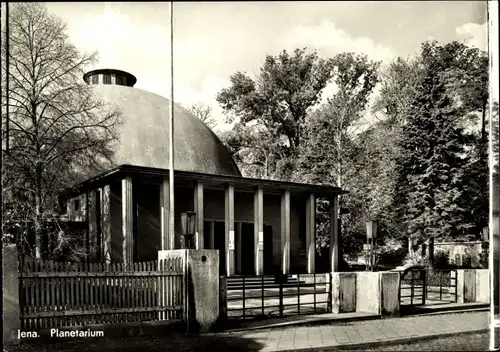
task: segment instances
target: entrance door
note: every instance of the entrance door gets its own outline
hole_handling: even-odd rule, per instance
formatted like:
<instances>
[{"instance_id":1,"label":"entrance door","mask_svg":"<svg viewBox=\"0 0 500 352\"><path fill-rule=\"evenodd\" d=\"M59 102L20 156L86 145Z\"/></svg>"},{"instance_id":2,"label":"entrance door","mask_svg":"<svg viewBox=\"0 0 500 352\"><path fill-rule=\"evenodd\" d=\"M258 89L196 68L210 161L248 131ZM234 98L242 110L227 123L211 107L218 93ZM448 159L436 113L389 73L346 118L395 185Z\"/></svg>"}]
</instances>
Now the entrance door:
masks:
<instances>
[{"instance_id":1,"label":"entrance door","mask_svg":"<svg viewBox=\"0 0 500 352\"><path fill-rule=\"evenodd\" d=\"M241 275L255 275L255 270L254 239L254 223L241 223L241 237L240 235L241 242Z\"/></svg>"},{"instance_id":2,"label":"entrance door","mask_svg":"<svg viewBox=\"0 0 500 352\"><path fill-rule=\"evenodd\" d=\"M219 271L220 275L226 275L226 267L225 244L225 225L224 221L214 221L214 239L215 249L219 250Z\"/></svg>"},{"instance_id":3,"label":"entrance door","mask_svg":"<svg viewBox=\"0 0 500 352\"><path fill-rule=\"evenodd\" d=\"M263 229L264 242L263 259L263 263L264 269L263 267L264 274L268 275L270 274L274 274L273 251L273 230L271 225L265 225Z\"/></svg>"}]
</instances>

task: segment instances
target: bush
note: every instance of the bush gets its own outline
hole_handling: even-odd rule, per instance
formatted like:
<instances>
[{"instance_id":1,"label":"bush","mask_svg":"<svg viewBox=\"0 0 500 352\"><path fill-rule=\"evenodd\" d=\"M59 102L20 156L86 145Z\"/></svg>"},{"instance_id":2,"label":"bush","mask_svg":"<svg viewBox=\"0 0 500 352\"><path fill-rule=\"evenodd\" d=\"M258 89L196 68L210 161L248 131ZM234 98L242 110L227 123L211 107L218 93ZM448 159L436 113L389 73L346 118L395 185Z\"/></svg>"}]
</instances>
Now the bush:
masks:
<instances>
[{"instance_id":1,"label":"bush","mask_svg":"<svg viewBox=\"0 0 500 352\"><path fill-rule=\"evenodd\" d=\"M450 263L449 253L444 251L437 251L434 253L433 264L434 268L439 269L447 269L451 268L452 265Z\"/></svg>"},{"instance_id":2,"label":"bush","mask_svg":"<svg viewBox=\"0 0 500 352\"><path fill-rule=\"evenodd\" d=\"M378 264L386 266L391 267L396 267L400 265L401 265L407 254L407 252L406 248L401 247L396 249L392 248L386 248L379 253L379 259Z\"/></svg>"}]
</instances>

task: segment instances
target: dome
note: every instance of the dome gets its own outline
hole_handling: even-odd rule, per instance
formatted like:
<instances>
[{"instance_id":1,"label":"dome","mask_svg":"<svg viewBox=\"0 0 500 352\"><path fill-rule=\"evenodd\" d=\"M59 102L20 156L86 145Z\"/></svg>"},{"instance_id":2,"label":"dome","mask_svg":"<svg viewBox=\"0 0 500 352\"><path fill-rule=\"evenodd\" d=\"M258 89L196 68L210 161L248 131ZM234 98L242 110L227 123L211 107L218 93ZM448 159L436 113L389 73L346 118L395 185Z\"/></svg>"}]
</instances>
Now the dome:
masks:
<instances>
[{"instance_id":1,"label":"dome","mask_svg":"<svg viewBox=\"0 0 500 352\"><path fill-rule=\"evenodd\" d=\"M118 107L122 115L123 123L120 127L119 134L120 142L115 152L114 161L115 165L128 164L138 166L169 169L169 127L170 105L168 99L150 92L135 88L130 85L104 84L95 84L93 87L99 97L105 101ZM177 170L242 177L240 172L229 152L216 135L201 121L189 111L174 103L174 169Z\"/></svg>"}]
</instances>

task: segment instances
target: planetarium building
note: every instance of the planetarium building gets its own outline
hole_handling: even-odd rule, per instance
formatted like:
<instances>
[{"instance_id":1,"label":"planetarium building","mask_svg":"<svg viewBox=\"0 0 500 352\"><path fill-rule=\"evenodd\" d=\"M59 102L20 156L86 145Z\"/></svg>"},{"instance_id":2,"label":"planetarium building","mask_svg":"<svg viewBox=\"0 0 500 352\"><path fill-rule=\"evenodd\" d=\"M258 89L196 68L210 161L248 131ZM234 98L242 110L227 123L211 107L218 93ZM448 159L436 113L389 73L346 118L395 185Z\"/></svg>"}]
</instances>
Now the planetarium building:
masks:
<instances>
[{"instance_id":1,"label":"planetarium building","mask_svg":"<svg viewBox=\"0 0 500 352\"><path fill-rule=\"evenodd\" d=\"M332 206L331 215L333 226L331 232L331 269L337 272L338 260L338 195L344 193L339 187L284 182L243 177L227 149L210 128L181 106L174 105L174 230L169 232L169 131L170 101L160 96L134 87L137 78L127 72L109 69L89 71L83 79L93 86L98 97L120 108L123 121L119 131L119 140L114 157L114 167L73 187L63 194L69 219L87 222L87 244L96 250L93 260L111 262L132 262L157 260L159 250L180 248L185 245L186 232L181 225L181 219L187 215L193 219L193 248L219 249L220 273L230 275L256 275L278 273L315 273L315 204L317 196L330 199Z\"/></svg>"}]
</instances>

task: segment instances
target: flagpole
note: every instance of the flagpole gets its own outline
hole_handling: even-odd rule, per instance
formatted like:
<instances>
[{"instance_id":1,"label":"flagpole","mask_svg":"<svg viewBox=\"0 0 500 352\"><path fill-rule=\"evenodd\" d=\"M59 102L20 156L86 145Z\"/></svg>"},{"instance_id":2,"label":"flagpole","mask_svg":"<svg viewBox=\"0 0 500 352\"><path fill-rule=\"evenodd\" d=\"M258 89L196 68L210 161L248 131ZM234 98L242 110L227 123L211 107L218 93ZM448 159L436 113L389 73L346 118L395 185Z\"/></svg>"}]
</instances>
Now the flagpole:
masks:
<instances>
[{"instance_id":1,"label":"flagpole","mask_svg":"<svg viewBox=\"0 0 500 352\"><path fill-rule=\"evenodd\" d=\"M169 228L169 249L175 249L175 226L174 191L174 76L173 53L173 1L170 1L170 52L170 102L169 125Z\"/></svg>"}]
</instances>

